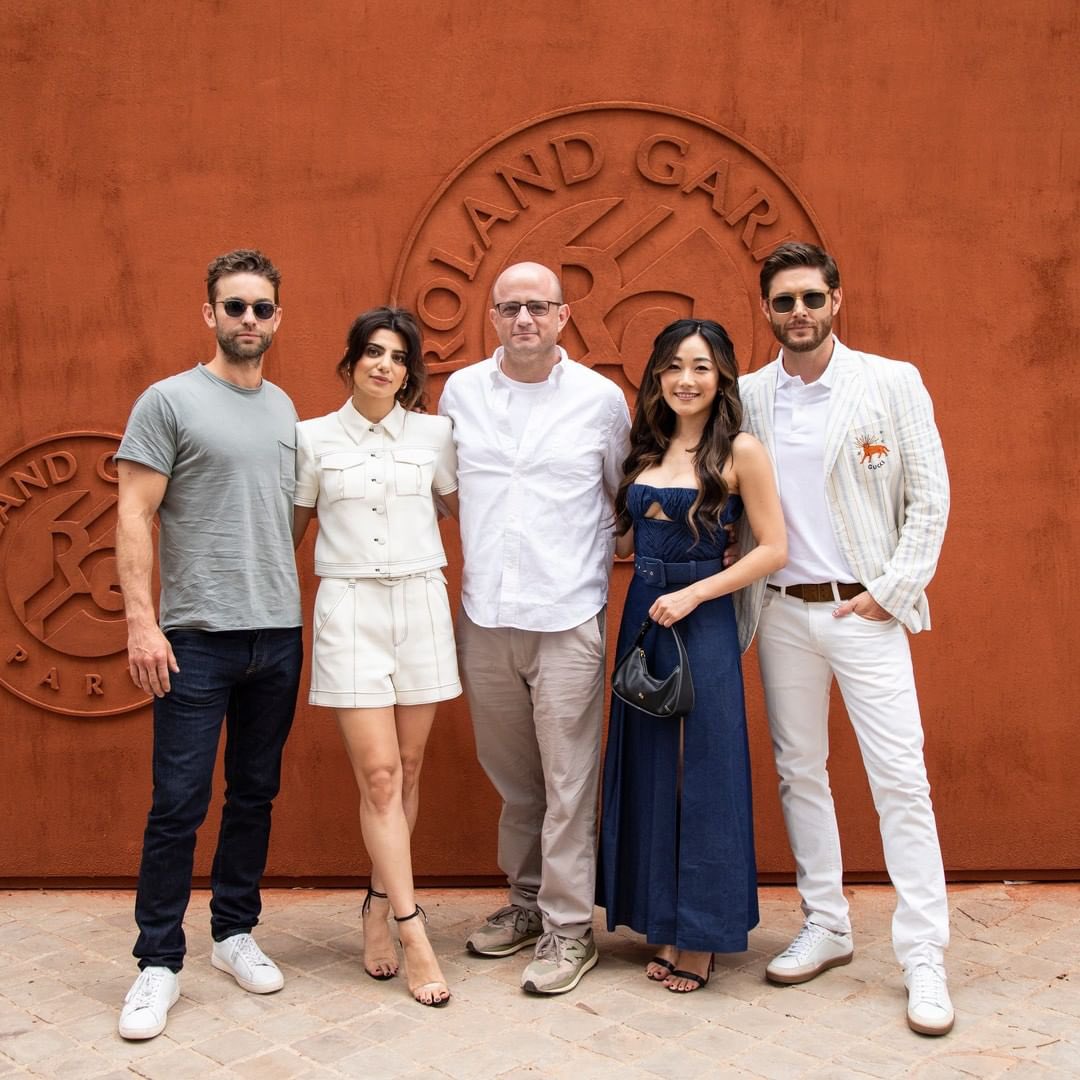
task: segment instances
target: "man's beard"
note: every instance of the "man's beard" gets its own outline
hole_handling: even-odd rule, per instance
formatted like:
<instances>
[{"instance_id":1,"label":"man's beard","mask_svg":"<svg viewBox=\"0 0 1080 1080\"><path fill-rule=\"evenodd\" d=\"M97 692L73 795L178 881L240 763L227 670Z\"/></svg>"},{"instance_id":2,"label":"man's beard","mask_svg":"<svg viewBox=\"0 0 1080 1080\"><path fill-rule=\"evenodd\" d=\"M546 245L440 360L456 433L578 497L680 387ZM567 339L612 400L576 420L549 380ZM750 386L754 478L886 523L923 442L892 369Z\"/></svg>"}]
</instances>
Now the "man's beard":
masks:
<instances>
[{"instance_id":1,"label":"man's beard","mask_svg":"<svg viewBox=\"0 0 1080 1080\"><path fill-rule=\"evenodd\" d=\"M772 320L772 327L775 335L785 350L795 353L810 352L817 348L831 336L833 320L829 318L823 322L814 324L814 333L808 338L793 339L787 329L781 326L776 320Z\"/></svg>"},{"instance_id":2,"label":"man's beard","mask_svg":"<svg viewBox=\"0 0 1080 1080\"><path fill-rule=\"evenodd\" d=\"M240 343L236 340L240 332L236 332L226 335L219 330L217 334L217 341L225 358L231 363L242 364L249 364L258 362L263 354L272 345L273 333L258 332L258 340Z\"/></svg>"}]
</instances>

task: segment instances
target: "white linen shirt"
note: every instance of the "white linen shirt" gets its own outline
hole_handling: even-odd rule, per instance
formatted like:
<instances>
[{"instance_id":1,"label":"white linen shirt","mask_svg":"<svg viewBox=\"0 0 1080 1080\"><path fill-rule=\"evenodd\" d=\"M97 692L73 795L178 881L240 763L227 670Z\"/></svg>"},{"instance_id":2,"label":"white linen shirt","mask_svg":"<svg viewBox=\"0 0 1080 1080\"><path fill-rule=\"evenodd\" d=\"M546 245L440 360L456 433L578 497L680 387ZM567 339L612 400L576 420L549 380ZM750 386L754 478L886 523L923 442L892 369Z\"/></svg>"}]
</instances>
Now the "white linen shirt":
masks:
<instances>
[{"instance_id":1,"label":"white linen shirt","mask_svg":"<svg viewBox=\"0 0 1080 1080\"><path fill-rule=\"evenodd\" d=\"M445 566L447 561L440 536L432 493L447 494L457 489L456 460L450 424L442 417L405 411L398 403L384 419L374 424L359 414L349 399L339 411L297 424L297 478L294 504L317 509L319 528L315 549L315 573L320 577L399 577Z\"/></svg>"},{"instance_id":2,"label":"white linen shirt","mask_svg":"<svg viewBox=\"0 0 1080 1080\"><path fill-rule=\"evenodd\" d=\"M538 394L522 432L513 432L509 408L510 389L501 369L501 347L492 357L457 371L446 381L438 411L453 420L460 487L460 527L464 558L462 600L468 616L476 625L551 632L574 628L596 614L606 603L614 546L614 500L628 448L630 417L623 393L613 381L569 359L562 348L542 394Z\"/></svg>"}]
</instances>

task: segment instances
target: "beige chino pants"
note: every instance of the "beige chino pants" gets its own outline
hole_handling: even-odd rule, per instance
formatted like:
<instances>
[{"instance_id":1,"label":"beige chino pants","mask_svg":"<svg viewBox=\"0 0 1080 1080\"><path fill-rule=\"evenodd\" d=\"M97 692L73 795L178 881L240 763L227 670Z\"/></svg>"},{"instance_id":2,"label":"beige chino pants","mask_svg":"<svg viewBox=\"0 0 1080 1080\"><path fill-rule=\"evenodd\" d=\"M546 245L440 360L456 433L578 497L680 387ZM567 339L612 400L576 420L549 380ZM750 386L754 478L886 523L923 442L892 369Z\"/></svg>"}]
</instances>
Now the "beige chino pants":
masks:
<instances>
[{"instance_id":1,"label":"beige chino pants","mask_svg":"<svg viewBox=\"0 0 1080 1080\"><path fill-rule=\"evenodd\" d=\"M541 913L545 931L577 939L591 929L595 890L597 808L605 666L604 610L570 630L550 632L476 626L462 609L457 628L459 663L474 727L478 759L504 802L499 824L498 863L510 882L510 903Z\"/></svg>"}]
</instances>

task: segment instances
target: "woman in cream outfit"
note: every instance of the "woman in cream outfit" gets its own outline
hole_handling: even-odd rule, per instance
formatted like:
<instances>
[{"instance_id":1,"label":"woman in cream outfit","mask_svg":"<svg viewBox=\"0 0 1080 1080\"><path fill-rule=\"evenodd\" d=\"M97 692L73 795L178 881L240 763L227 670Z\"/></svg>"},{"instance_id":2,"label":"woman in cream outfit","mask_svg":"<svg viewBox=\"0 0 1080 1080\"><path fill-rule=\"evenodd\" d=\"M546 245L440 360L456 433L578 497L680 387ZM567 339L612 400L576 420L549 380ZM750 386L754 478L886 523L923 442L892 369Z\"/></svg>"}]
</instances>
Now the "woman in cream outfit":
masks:
<instances>
[{"instance_id":1,"label":"woman in cream outfit","mask_svg":"<svg viewBox=\"0 0 1080 1080\"><path fill-rule=\"evenodd\" d=\"M310 703L334 708L359 789L362 832L372 863L371 885L364 903L364 967L374 979L389 979L397 973L398 963L386 915L393 911L403 949L411 993L420 1004L442 1006L451 996L427 937L422 911L415 902L409 838L417 817L419 773L437 702L461 694L443 568L446 562L437 522L436 497L456 517L456 461L449 419L409 411L422 400L425 375L419 332L409 312L384 306L360 315L351 327L338 371L352 395L336 413L298 423L294 535L298 544L315 512L319 520L314 569L321 580L315 606Z\"/></svg>"}]
</instances>

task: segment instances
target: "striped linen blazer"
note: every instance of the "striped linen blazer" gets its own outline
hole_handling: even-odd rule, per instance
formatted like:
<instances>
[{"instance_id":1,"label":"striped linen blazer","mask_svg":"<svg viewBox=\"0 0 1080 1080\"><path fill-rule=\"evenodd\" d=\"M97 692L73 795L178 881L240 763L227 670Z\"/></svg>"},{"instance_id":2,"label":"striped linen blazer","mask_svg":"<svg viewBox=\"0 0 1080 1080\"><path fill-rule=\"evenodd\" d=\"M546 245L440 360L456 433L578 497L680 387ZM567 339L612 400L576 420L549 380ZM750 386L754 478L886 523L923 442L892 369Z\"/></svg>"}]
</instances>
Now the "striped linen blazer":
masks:
<instances>
[{"instance_id":1,"label":"striped linen blazer","mask_svg":"<svg viewBox=\"0 0 1080 1080\"><path fill-rule=\"evenodd\" d=\"M835 339L831 365L836 367L829 405L823 478L832 526L842 553L875 600L913 633L930 628L930 615L925 590L935 571L948 517L949 487L941 440L934 421L932 402L914 365L851 350ZM744 409L743 427L763 442L775 464L773 421L778 358L760 370L740 377L740 392ZM766 580L761 579L734 595L741 647L748 648L756 630ZM755 546L744 514L737 537L744 554Z\"/></svg>"}]
</instances>

